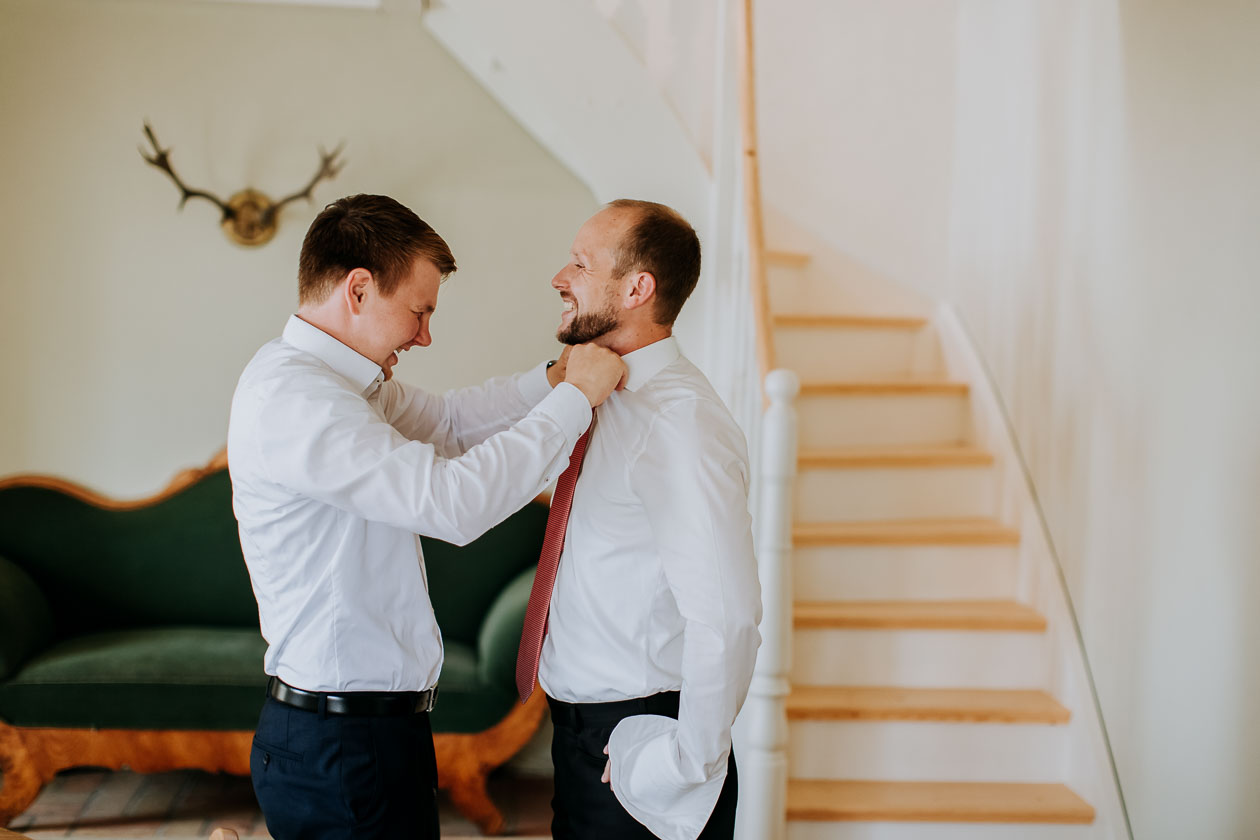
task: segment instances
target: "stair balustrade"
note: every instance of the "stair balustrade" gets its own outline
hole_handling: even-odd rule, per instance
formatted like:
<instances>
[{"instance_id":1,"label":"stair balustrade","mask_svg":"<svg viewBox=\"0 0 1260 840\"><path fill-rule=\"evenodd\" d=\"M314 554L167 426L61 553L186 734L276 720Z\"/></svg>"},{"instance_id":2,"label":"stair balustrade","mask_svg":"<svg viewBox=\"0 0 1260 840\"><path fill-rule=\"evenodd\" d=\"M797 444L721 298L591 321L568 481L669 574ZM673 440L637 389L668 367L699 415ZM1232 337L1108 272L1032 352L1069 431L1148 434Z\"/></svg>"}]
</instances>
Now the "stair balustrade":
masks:
<instances>
[{"instance_id":1,"label":"stair balustrade","mask_svg":"<svg viewBox=\"0 0 1260 840\"><path fill-rule=\"evenodd\" d=\"M792 643L792 510L797 461L797 421L794 403L801 386L794 372L780 369L767 374L764 385L768 403L763 416L760 435L757 552L763 611L760 629L762 639L744 712L748 717L747 744L742 761L741 797L747 797L740 835L761 840L783 840L786 834L787 756L788 728L786 714Z\"/></svg>"}]
</instances>

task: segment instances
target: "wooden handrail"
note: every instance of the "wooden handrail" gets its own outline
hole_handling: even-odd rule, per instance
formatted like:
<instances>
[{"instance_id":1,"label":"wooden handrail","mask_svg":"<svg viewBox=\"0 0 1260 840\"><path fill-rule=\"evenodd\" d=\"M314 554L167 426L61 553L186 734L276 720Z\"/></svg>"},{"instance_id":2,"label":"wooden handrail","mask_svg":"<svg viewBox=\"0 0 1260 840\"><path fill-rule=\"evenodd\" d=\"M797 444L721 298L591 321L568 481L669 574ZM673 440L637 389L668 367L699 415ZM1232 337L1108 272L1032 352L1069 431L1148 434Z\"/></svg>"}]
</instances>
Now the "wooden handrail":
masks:
<instances>
[{"instance_id":1,"label":"wooden handrail","mask_svg":"<svg viewBox=\"0 0 1260 840\"><path fill-rule=\"evenodd\" d=\"M773 336L765 262L765 239L761 197L755 94L755 77L753 27L753 0L740 0L740 78L742 169L748 239L749 274L761 381L775 367Z\"/></svg>"}]
</instances>

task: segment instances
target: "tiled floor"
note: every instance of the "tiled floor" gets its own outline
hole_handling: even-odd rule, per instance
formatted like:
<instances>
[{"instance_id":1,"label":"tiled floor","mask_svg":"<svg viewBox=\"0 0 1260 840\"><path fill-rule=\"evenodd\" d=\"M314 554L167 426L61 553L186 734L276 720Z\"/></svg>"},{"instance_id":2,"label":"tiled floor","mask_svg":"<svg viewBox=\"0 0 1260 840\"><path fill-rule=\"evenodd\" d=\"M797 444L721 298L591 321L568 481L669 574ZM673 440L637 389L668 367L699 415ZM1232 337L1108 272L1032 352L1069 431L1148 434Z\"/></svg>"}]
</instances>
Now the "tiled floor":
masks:
<instances>
[{"instance_id":1,"label":"tiled floor","mask_svg":"<svg viewBox=\"0 0 1260 840\"><path fill-rule=\"evenodd\" d=\"M232 828L242 837L269 838L248 779L190 771L143 775L122 771L81 770L64 772L46 787L28 810L7 827L33 839L72 837L121 838L157 837L205 840L216 827ZM549 837L551 779L500 772L490 778L490 795L506 816L510 836ZM476 828L461 816L440 793L443 840L480 836Z\"/></svg>"}]
</instances>

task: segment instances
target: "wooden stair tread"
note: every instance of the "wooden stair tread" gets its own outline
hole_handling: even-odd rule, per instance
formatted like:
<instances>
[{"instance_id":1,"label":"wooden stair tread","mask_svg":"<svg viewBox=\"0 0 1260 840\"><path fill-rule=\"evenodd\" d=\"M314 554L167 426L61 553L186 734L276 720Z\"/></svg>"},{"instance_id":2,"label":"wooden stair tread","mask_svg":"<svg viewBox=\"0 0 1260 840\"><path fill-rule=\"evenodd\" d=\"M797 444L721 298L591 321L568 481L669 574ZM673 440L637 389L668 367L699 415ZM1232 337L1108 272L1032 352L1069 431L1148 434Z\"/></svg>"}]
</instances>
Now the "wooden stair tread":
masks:
<instances>
[{"instance_id":1,"label":"wooden stair tread","mask_svg":"<svg viewBox=\"0 0 1260 840\"><path fill-rule=\"evenodd\" d=\"M776 249L769 249L764 252L764 258L767 263L799 268L808 265L812 260L812 255L807 253Z\"/></svg>"},{"instance_id":2,"label":"wooden stair tread","mask_svg":"<svg viewBox=\"0 0 1260 840\"><path fill-rule=\"evenodd\" d=\"M921 629L1040 632L1046 629L1046 619L1033 608L1015 601L993 600L953 600L945 601L904 600L900 601L797 601L794 606L794 626L808 628Z\"/></svg>"},{"instance_id":3,"label":"wooden stair tread","mask_svg":"<svg viewBox=\"0 0 1260 840\"><path fill-rule=\"evenodd\" d=\"M969 394L969 383L937 379L926 379L906 378L901 379L802 382L800 389L801 397L818 396L916 395L933 394Z\"/></svg>"},{"instance_id":4,"label":"wooden stair tread","mask_svg":"<svg viewBox=\"0 0 1260 840\"><path fill-rule=\"evenodd\" d=\"M787 717L792 720L899 720L965 722L1063 724L1070 720L1070 712L1048 693L1035 690L929 689L892 687L840 686L816 686L796 685L787 699Z\"/></svg>"},{"instance_id":5,"label":"wooden stair tread","mask_svg":"<svg viewBox=\"0 0 1260 840\"><path fill-rule=\"evenodd\" d=\"M820 545L1017 545L1020 540L1019 531L993 520L981 518L950 518L943 519L886 520L876 521L801 523L793 525L793 543L797 546Z\"/></svg>"},{"instance_id":6,"label":"wooden stair tread","mask_svg":"<svg viewBox=\"0 0 1260 840\"><path fill-rule=\"evenodd\" d=\"M924 327L930 322L926 317L870 314L780 313L773 316L774 325L778 327L797 328L854 328L877 329L909 329L916 330Z\"/></svg>"},{"instance_id":7,"label":"wooden stair tread","mask_svg":"<svg viewBox=\"0 0 1260 840\"><path fill-rule=\"evenodd\" d=\"M787 819L791 821L876 821L1087 824L1094 821L1095 809L1064 784L949 782L908 782L788 779Z\"/></svg>"},{"instance_id":8,"label":"wooden stair tread","mask_svg":"<svg viewBox=\"0 0 1260 840\"><path fill-rule=\"evenodd\" d=\"M798 463L800 467L844 468L877 467L964 466L989 466L995 461L992 453L978 447L962 445L947 446L864 446L806 449L799 452Z\"/></svg>"}]
</instances>

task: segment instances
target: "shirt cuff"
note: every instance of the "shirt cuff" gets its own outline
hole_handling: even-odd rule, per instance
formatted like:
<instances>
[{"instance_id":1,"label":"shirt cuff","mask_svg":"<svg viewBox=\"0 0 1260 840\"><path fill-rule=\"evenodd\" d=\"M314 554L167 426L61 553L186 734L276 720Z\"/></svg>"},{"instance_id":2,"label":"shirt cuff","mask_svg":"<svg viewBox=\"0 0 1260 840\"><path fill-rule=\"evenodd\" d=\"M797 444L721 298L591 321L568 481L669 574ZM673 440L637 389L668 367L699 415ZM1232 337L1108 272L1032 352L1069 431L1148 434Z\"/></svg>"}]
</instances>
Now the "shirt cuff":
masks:
<instances>
[{"instance_id":1,"label":"shirt cuff","mask_svg":"<svg viewBox=\"0 0 1260 840\"><path fill-rule=\"evenodd\" d=\"M684 779L679 769L676 720L658 715L637 715L622 720L614 729L609 740L609 752L612 764L611 787L618 800L630 815L663 840L696 840L707 824L719 797L726 778L728 762L723 758L718 769L711 777L701 780Z\"/></svg>"},{"instance_id":2,"label":"shirt cuff","mask_svg":"<svg viewBox=\"0 0 1260 840\"><path fill-rule=\"evenodd\" d=\"M552 419L563 430L570 449L575 445L580 437L591 425L593 413L590 403L580 389L568 382L562 382L537 404L531 413L540 413Z\"/></svg>"},{"instance_id":3,"label":"shirt cuff","mask_svg":"<svg viewBox=\"0 0 1260 840\"><path fill-rule=\"evenodd\" d=\"M547 376L547 368L548 362L543 362L533 369L519 375L515 381L522 396L531 406L535 406L551 393L552 387Z\"/></svg>"}]
</instances>

